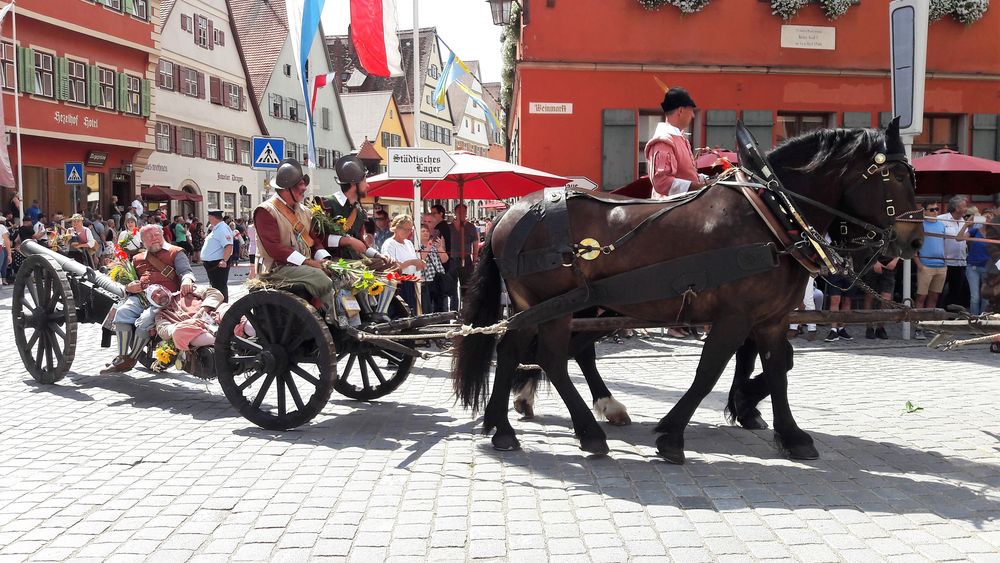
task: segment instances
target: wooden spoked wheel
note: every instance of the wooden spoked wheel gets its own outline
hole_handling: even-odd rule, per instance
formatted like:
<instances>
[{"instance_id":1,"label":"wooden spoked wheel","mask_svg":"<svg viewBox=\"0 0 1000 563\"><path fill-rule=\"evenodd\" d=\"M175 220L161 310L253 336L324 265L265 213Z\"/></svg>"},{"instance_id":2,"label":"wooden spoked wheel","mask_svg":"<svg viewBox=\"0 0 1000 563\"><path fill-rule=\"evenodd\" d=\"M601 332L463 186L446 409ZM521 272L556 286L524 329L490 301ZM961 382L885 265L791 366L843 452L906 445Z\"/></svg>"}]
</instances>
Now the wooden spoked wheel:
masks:
<instances>
[{"instance_id":1,"label":"wooden spoked wheel","mask_svg":"<svg viewBox=\"0 0 1000 563\"><path fill-rule=\"evenodd\" d=\"M15 278L12 309L15 342L25 367L35 380L44 384L52 384L62 379L71 367L75 354L77 332L76 309L72 290L65 274L54 260L45 256L35 255L27 257L22 264Z\"/></svg>"},{"instance_id":2,"label":"wooden spoked wheel","mask_svg":"<svg viewBox=\"0 0 1000 563\"><path fill-rule=\"evenodd\" d=\"M341 342L336 365L339 375L333 388L342 395L360 401L371 401L386 395L398 388L407 378L414 362L414 357L385 349L365 342L352 341L348 342Z\"/></svg>"},{"instance_id":3,"label":"wooden spoked wheel","mask_svg":"<svg viewBox=\"0 0 1000 563\"><path fill-rule=\"evenodd\" d=\"M273 430L284 430L297 427L313 419L323 408L331 396L336 376L334 342L327 327L314 308L304 300L287 292L272 290L254 291L232 304L225 314L219 327L215 346L216 370L219 381L228 399L241 415L262 428ZM247 331L241 336L236 334L238 329Z\"/></svg>"}]
</instances>

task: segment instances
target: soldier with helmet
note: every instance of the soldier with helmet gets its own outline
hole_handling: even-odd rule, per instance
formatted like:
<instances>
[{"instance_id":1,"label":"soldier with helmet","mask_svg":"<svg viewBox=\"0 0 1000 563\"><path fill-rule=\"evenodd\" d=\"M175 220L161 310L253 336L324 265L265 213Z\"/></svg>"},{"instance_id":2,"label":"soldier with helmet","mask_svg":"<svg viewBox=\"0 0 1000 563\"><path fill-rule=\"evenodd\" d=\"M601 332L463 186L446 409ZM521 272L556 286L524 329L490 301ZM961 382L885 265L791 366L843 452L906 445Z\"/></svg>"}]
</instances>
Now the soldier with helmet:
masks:
<instances>
[{"instance_id":1,"label":"soldier with helmet","mask_svg":"<svg viewBox=\"0 0 1000 563\"><path fill-rule=\"evenodd\" d=\"M333 218L342 217L346 220L343 235L329 235L325 243L328 249L339 249L340 256L346 258L358 258L362 256L373 258L378 254L375 249L368 247L362 237L363 226L368 218L360 202L367 193L366 169L360 159L354 155L346 155L337 160L334 167L341 190L319 201L325 212ZM334 250L334 255L339 252Z\"/></svg>"},{"instance_id":2,"label":"soldier with helmet","mask_svg":"<svg viewBox=\"0 0 1000 563\"><path fill-rule=\"evenodd\" d=\"M335 315L335 288L332 280L323 269L322 261L330 256L321 237L317 234L312 226L312 214L303 204L310 179L296 159L286 159L281 162L271 183L276 194L264 201L254 209L253 218L257 231L257 271L261 280L303 285L312 296L320 300L327 312L328 320Z\"/></svg>"}]
</instances>

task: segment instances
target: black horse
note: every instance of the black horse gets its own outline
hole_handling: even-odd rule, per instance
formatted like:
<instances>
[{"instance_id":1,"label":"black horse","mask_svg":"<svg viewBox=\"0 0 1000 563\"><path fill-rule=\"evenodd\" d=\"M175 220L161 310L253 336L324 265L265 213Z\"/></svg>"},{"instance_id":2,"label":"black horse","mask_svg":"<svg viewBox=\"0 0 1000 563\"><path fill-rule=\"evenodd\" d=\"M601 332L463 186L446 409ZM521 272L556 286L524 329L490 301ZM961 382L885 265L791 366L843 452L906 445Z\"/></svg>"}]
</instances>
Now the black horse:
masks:
<instances>
[{"instance_id":1,"label":"black horse","mask_svg":"<svg viewBox=\"0 0 1000 563\"><path fill-rule=\"evenodd\" d=\"M646 321L672 323L683 313L695 324L712 324L692 386L657 426L659 455L674 463L684 462L683 432L700 402L708 395L736 350L751 337L760 351L766 377L744 381L747 405L771 395L776 442L794 458L813 459L819 456L810 436L797 426L787 399L787 373L791 366L791 349L785 337L787 314L800 303L808 272L787 254L780 255L778 268L701 292L691 301L676 297L637 304L607 306L616 313ZM616 240L642 224L628 244L592 261L580 261L575 268L561 268L504 280L515 311L521 311L580 286L579 275L591 282L649 265L708 251L771 241L772 235L743 195L728 187L716 186L682 207L657 216L659 205L611 205L582 197L569 202L571 239ZM820 204L799 206L807 222L824 233L835 219L832 209L889 233L883 253L908 258L923 244L921 224L896 222L896 217L916 213L912 169L901 155L904 151L895 119L887 130L819 130L788 141L768 155L772 168L790 192L810 198ZM452 372L458 396L466 406L476 409L487 400L488 367L496 344L497 366L492 397L485 406L484 431L496 430L492 443L499 449L513 449L520 446L508 418L508 396L516 366L532 354L567 405L583 451L601 455L608 452L606 436L569 379L566 367L571 341L569 313L534 327L508 331L497 344L495 335L474 334L458 341ZM463 312L463 321L476 327L495 324L500 314L500 273L494 257L503 257L515 224L541 196L533 196L514 205L495 226L484 247ZM522 247L527 252L544 248L549 238L544 224L537 225Z\"/></svg>"}]
</instances>

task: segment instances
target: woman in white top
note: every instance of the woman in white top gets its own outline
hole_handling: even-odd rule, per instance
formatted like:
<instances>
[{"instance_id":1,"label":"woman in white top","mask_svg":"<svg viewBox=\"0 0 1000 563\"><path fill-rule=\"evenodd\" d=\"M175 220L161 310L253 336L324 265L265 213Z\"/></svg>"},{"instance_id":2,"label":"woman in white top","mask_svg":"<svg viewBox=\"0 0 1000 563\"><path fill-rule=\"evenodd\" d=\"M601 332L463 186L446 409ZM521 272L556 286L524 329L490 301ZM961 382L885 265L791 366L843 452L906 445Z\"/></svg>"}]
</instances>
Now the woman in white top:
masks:
<instances>
[{"instance_id":1,"label":"woman in white top","mask_svg":"<svg viewBox=\"0 0 1000 563\"><path fill-rule=\"evenodd\" d=\"M131 257L141 249L141 241L138 233L138 229L136 219L130 215L126 215L125 225L118 234L118 243L127 254Z\"/></svg>"},{"instance_id":2,"label":"woman in white top","mask_svg":"<svg viewBox=\"0 0 1000 563\"><path fill-rule=\"evenodd\" d=\"M393 236L385 241L382 246L381 252L395 259L399 264L401 273L414 276L416 272L426 268L426 263L418 257L412 242L413 222L409 215L403 214L392 219L390 227ZM404 281L399 283L397 291L403 298L413 311L417 311L417 303L415 281Z\"/></svg>"}]
</instances>

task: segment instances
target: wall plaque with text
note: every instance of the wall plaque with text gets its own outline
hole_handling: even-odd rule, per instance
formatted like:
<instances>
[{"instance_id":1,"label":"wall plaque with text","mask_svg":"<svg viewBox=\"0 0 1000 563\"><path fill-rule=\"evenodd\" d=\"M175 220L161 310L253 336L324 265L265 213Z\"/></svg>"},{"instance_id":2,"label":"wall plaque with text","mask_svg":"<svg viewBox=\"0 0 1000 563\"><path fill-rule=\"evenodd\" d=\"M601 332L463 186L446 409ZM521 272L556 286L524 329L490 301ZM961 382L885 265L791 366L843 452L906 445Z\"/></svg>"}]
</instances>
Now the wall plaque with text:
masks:
<instances>
[{"instance_id":1,"label":"wall plaque with text","mask_svg":"<svg viewBox=\"0 0 1000 563\"><path fill-rule=\"evenodd\" d=\"M830 50L835 50L835 34L836 30L834 27L818 26L786 25L781 25L781 32L780 47L785 48Z\"/></svg>"}]
</instances>

